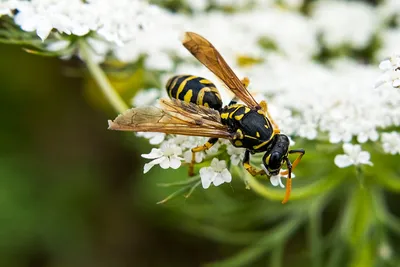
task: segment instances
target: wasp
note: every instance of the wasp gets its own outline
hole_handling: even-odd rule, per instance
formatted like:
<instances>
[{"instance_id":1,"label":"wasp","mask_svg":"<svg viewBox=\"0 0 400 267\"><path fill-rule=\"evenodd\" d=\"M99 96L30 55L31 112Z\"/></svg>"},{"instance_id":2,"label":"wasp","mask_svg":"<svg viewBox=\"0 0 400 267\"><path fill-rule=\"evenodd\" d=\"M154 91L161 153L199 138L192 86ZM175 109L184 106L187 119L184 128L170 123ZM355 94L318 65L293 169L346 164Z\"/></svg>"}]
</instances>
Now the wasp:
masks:
<instances>
[{"instance_id":1,"label":"wasp","mask_svg":"<svg viewBox=\"0 0 400 267\"><path fill-rule=\"evenodd\" d=\"M289 150L289 137L281 133L279 127L272 118L268 110L268 106L266 101L257 102L247 89L250 81L247 77L240 80L214 46L202 36L192 32L186 32L182 43L185 48L199 61L212 72L236 95L228 105L223 106L220 95L214 84L201 77L189 75L180 75L172 77L166 84L166 89L171 99L160 99L160 107L142 107L130 109L120 115L113 121L109 121L109 129L114 130L142 132L160 132L170 134L210 137L206 144L192 148L192 159L189 169L189 175L194 175L195 153L209 149L221 138L228 139L234 147L246 148L243 163L244 168L253 176L260 175L272 176L277 175L287 175L286 190L282 203L286 203L289 199L291 190L291 173L298 164L305 153L304 149ZM250 164L250 154L260 153L264 152L262 159L262 169L257 169ZM299 154L293 163L289 160L289 154ZM281 171L283 164L286 164L287 170ZM237 103L240 99L244 104Z\"/></svg>"}]
</instances>

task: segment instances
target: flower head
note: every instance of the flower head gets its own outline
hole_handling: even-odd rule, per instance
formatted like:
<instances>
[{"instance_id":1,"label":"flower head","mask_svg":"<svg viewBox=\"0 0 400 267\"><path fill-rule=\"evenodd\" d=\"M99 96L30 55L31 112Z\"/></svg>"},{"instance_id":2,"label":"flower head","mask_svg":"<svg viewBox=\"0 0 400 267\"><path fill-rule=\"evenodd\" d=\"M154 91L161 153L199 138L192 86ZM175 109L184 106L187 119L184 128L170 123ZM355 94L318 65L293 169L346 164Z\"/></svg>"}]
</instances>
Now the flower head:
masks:
<instances>
[{"instance_id":1,"label":"flower head","mask_svg":"<svg viewBox=\"0 0 400 267\"><path fill-rule=\"evenodd\" d=\"M149 154L142 154L141 157L149 159L153 159L152 161L144 165L144 173L146 173L154 166L159 164L161 168L166 169L171 168L176 169L181 166L181 161L183 158L179 156L182 154L182 149L174 144L164 143L160 149L153 148Z\"/></svg>"},{"instance_id":2,"label":"flower head","mask_svg":"<svg viewBox=\"0 0 400 267\"><path fill-rule=\"evenodd\" d=\"M379 67L383 72L383 73L378 79L375 84L375 87L378 87L386 83L390 83L392 87L396 88L400 88L400 56L398 55L392 55L391 57L380 62Z\"/></svg>"},{"instance_id":3,"label":"flower head","mask_svg":"<svg viewBox=\"0 0 400 267\"><path fill-rule=\"evenodd\" d=\"M357 166L362 164L373 165L370 161L370 153L366 151L362 151L360 145L355 145L347 143L343 145L343 149L345 153L346 154L337 155L334 160L335 164L340 168L344 168L353 165Z\"/></svg>"},{"instance_id":4,"label":"flower head","mask_svg":"<svg viewBox=\"0 0 400 267\"><path fill-rule=\"evenodd\" d=\"M231 174L226 167L226 162L222 159L221 161L216 158L214 158L211 163L211 167L204 167L200 169L200 174L202 185L204 189L208 188L211 184L212 183L216 186L218 186L226 182L227 183L231 182L232 178Z\"/></svg>"},{"instance_id":5,"label":"flower head","mask_svg":"<svg viewBox=\"0 0 400 267\"><path fill-rule=\"evenodd\" d=\"M388 133L383 133L382 136L382 143L383 149L385 152L386 153L394 155L396 154L400 154L400 134L396 132L392 132Z\"/></svg>"},{"instance_id":6,"label":"flower head","mask_svg":"<svg viewBox=\"0 0 400 267\"><path fill-rule=\"evenodd\" d=\"M244 157L245 148L240 148L234 147L234 146L229 144L227 147L227 152L230 156L231 163L234 165L238 165L240 161L242 161Z\"/></svg>"}]
</instances>

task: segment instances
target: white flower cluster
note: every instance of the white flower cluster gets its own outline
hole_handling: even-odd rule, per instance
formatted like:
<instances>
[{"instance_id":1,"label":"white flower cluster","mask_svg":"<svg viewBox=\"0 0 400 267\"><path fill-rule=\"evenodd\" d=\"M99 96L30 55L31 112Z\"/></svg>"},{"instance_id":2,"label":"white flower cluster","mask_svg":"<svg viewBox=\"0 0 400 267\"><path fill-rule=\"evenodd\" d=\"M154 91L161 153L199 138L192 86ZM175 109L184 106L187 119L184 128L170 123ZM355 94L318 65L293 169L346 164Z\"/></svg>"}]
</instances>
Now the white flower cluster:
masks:
<instances>
[{"instance_id":1,"label":"white flower cluster","mask_svg":"<svg viewBox=\"0 0 400 267\"><path fill-rule=\"evenodd\" d=\"M241 1L217 0L185 1L194 12L190 14L172 13L161 7L149 4L146 0L90 0L86 1L76 0L3 0L0 4L0 15L13 16L15 23L25 31L35 31L40 38L51 40L47 50L56 51L70 45L68 35L83 36L91 47L98 63L106 59L109 54L122 62L134 62L142 55L146 55L145 65L148 70L163 71L163 83L174 74L190 74L202 76L214 82L220 90L226 105L232 97L205 67L200 65L180 44L179 37L186 31L194 31L204 36L215 45L240 78L247 76L251 81L249 88L257 100L266 99L271 113L283 132L293 137L299 137L311 140L326 140L332 143L358 143L351 153L348 144L344 149L349 158L340 157L335 161L338 166L365 164L369 162L358 145L367 142L380 142L385 153L399 154L400 136L395 132L385 132L387 128L400 126L400 73L400 56L388 51L397 47L400 40L400 27L388 27L391 18L400 18L400 7L397 0L385 1L376 7L360 2L338 1L315 1L308 16L297 11L304 5L304 0L263 0ZM145 133L140 135L149 139L152 144L159 144L160 148L143 156L153 160L146 165L145 171L158 164L163 168L174 168L191 158L190 149L205 142L205 138L179 137ZM369 60L392 54L390 58L381 62L380 68L383 72L377 84L379 88L373 88L379 73L377 66L344 57L339 58L344 49L358 52L376 49ZM230 158L230 164L239 164L243 159L243 150L226 145L226 141L221 141L208 153L196 153L196 163L222 151ZM165 89L151 89L138 93L132 103L136 106L150 105L165 94ZM204 186L229 181L228 176L224 174L222 164L214 163L214 171L222 174L202 182ZM338 57L324 64L316 60L327 49ZM207 11L209 6L235 7L234 12L226 13L222 7ZM382 48L374 48L373 39L383 37ZM274 185L280 185L280 179L271 179ZM361 159L355 158L357 153L363 155ZM210 169L201 173L211 173Z\"/></svg>"},{"instance_id":2,"label":"white flower cluster","mask_svg":"<svg viewBox=\"0 0 400 267\"><path fill-rule=\"evenodd\" d=\"M317 2L315 9L313 11L313 17L317 26L318 31L321 33L323 44L330 48L337 48L346 45L358 49L364 48L368 45L378 28L378 20L373 7L362 2L336 1L330 0Z\"/></svg>"},{"instance_id":3,"label":"white flower cluster","mask_svg":"<svg viewBox=\"0 0 400 267\"><path fill-rule=\"evenodd\" d=\"M396 88L400 88L400 56L398 55L393 55L389 58L384 60L379 64L379 68L383 71L383 73L378 79L375 85L375 87L379 87L385 83L389 83L392 87Z\"/></svg>"}]
</instances>

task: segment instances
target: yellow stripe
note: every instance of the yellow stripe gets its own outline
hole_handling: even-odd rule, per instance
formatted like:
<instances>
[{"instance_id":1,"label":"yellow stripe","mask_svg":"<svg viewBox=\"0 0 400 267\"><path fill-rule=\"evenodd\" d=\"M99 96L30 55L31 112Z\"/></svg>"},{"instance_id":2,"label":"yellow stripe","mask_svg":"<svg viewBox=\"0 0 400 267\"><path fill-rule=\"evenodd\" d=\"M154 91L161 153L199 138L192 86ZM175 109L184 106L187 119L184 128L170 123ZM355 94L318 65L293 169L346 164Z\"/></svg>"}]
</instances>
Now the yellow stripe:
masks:
<instances>
[{"instance_id":1,"label":"yellow stripe","mask_svg":"<svg viewBox=\"0 0 400 267\"><path fill-rule=\"evenodd\" d=\"M208 80L206 79L201 79L199 82L203 84L211 84L213 83Z\"/></svg>"},{"instance_id":2,"label":"yellow stripe","mask_svg":"<svg viewBox=\"0 0 400 267\"><path fill-rule=\"evenodd\" d=\"M203 105L203 100L205 93L205 91L201 90L198 92L196 103L198 104L196 105Z\"/></svg>"},{"instance_id":3,"label":"yellow stripe","mask_svg":"<svg viewBox=\"0 0 400 267\"><path fill-rule=\"evenodd\" d=\"M228 119L228 117L229 113L225 112L226 113L221 113L221 118L224 119Z\"/></svg>"},{"instance_id":4,"label":"yellow stripe","mask_svg":"<svg viewBox=\"0 0 400 267\"><path fill-rule=\"evenodd\" d=\"M186 102L190 102L193 94L193 91L192 90L188 90L184 97L184 101Z\"/></svg>"},{"instance_id":5,"label":"yellow stripe","mask_svg":"<svg viewBox=\"0 0 400 267\"><path fill-rule=\"evenodd\" d=\"M239 147L243 145L243 143L241 141L237 140L236 140L234 144L236 144L234 145Z\"/></svg>"},{"instance_id":6,"label":"yellow stripe","mask_svg":"<svg viewBox=\"0 0 400 267\"><path fill-rule=\"evenodd\" d=\"M172 96L172 91L175 87L178 80L181 76L174 76L176 77L172 78L173 80L171 85L170 83L170 86L168 88L168 93L171 98L175 97L176 96Z\"/></svg>"},{"instance_id":7,"label":"yellow stripe","mask_svg":"<svg viewBox=\"0 0 400 267\"><path fill-rule=\"evenodd\" d=\"M184 90L185 87L187 82L196 78L198 77L196 76L191 76L189 77L183 81L182 82L179 86L177 92L176 98L180 99L179 98L180 93Z\"/></svg>"},{"instance_id":8,"label":"yellow stripe","mask_svg":"<svg viewBox=\"0 0 400 267\"><path fill-rule=\"evenodd\" d=\"M272 134L269 140L265 141L262 143L256 146L253 146L253 149L257 149L269 143L270 141L271 143L271 141L274 136L274 134Z\"/></svg>"},{"instance_id":9,"label":"yellow stripe","mask_svg":"<svg viewBox=\"0 0 400 267\"><path fill-rule=\"evenodd\" d=\"M241 106L240 106L236 107L236 109L232 112L230 113L229 118L231 118L232 120L233 115L237 110L241 108Z\"/></svg>"},{"instance_id":10,"label":"yellow stripe","mask_svg":"<svg viewBox=\"0 0 400 267\"><path fill-rule=\"evenodd\" d=\"M240 121L244 116L244 114L240 114L242 115L238 115L234 117L237 121Z\"/></svg>"},{"instance_id":11,"label":"yellow stripe","mask_svg":"<svg viewBox=\"0 0 400 267\"><path fill-rule=\"evenodd\" d=\"M270 140L269 140L267 141L266 141L256 146L253 146L254 149L258 149L263 146L270 142Z\"/></svg>"}]
</instances>

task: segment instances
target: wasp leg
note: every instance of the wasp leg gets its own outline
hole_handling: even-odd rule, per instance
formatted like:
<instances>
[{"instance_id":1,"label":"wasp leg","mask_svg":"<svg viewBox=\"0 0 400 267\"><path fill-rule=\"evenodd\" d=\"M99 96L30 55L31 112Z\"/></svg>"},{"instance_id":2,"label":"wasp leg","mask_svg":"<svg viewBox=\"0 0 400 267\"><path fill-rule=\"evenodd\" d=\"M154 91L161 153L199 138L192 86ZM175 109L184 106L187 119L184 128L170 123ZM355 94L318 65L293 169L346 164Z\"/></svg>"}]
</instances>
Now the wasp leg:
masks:
<instances>
[{"instance_id":1,"label":"wasp leg","mask_svg":"<svg viewBox=\"0 0 400 267\"><path fill-rule=\"evenodd\" d=\"M252 166L250 164L250 151L246 149L243 161L243 164L244 168L253 176L266 174L264 170L258 170Z\"/></svg>"},{"instance_id":2,"label":"wasp leg","mask_svg":"<svg viewBox=\"0 0 400 267\"><path fill-rule=\"evenodd\" d=\"M279 134L280 132L279 126L276 123L272 118L268 110L268 105L266 101L264 100L263 99L260 103L261 109L265 114L271 122L273 126L274 132L274 134Z\"/></svg>"},{"instance_id":3,"label":"wasp leg","mask_svg":"<svg viewBox=\"0 0 400 267\"><path fill-rule=\"evenodd\" d=\"M291 150L287 153L291 154L295 154L297 153L299 154L297 158L295 160L292 165L292 170L294 170L297 165L298 165L302 158L305 153L305 150L303 149L298 149L294 150ZM279 173L282 175L286 175L288 174L288 170L286 170Z\"/></svg>"},{"instance_id":4,"label":"wasp leg","mask_svg":"<svg viewBox=\"0 0 400 267\"><path fill-rule=\"evenodd\" d=\"M195 153L198 152L204 151L210 149L218 140L218 138L210 138L206 143L200 146L191 149L192 153L192 158L191 162L189 166L189 176L193 176L194 174L195 157Z\"/></svg>"},{"instance_id":5,"label":"wasp leg","mask_svg":"<svg viewBox=\"0 0 400 267\"><path fill-rule=\"evenodd\" d=\"M285 196L282 202L283 204L287 202L289 199L291 191L291 176L292 172L298 164L305 153L305 150L303 149L299 149L295 150L290 150L288 153L290 154L299 153L299 155L293 163L293 165L288 158L286 158L287 170L284 171L280 173L280 175L284 175L288 174L288 177L286 183L286 191Z\"/></svg>"},{"instance_id":6,"label":"wasp leg","mask_svg":"<svg viewBox=\"0 0 400 267\"><path fill-rule=\"evenodd\" d=\"M289 159L290 158L286 158L286 163L287 167L288 175L286 182L286 190L284 198L282 202L282 204L284 204L289 200L291 191L292 177L291 179L292 168L293 170L292 165Z\"/></svg>"}]
</instances>

